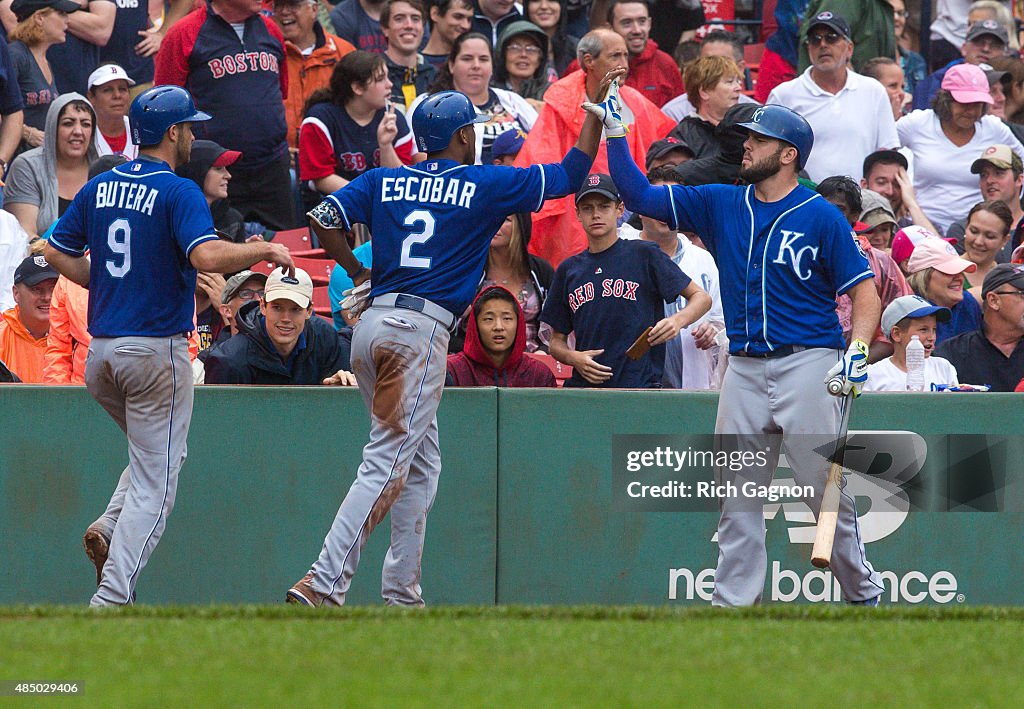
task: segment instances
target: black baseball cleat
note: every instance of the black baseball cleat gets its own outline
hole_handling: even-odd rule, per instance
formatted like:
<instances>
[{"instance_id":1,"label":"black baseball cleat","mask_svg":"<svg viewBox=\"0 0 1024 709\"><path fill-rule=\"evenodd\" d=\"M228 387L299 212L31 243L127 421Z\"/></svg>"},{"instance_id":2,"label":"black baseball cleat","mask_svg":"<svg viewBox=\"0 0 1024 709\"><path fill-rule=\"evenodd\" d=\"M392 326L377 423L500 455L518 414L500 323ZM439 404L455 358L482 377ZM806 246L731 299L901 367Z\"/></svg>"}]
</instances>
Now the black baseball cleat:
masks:
<instances>
[{"instance_id":1,"label":"black baseball cleat","mask_svg":"<svg viewBox=\"0 0 1024 709\"><path fill-rule=\"evenodd\" d=\"M318 607L322 605L324 600L324 595L314 590L312 585L313 573L309 572L303 578L287 591L285 600L287 603L298 604L313 607Z\"/></svg>"},{"instance_id":2,"label":"black baseball cleat","mask_svg":"<svg viewBox=\"0 0 1024 709\"><path fill-rule=\"evenodd\" d=\"M96 581L98 587L101 582L103 568L108 558L109 546L109 541L98 526L90 526L84 535L83 540L83 544L86 554L95 567L96 571Z\"/></svg>"}]
</instances>

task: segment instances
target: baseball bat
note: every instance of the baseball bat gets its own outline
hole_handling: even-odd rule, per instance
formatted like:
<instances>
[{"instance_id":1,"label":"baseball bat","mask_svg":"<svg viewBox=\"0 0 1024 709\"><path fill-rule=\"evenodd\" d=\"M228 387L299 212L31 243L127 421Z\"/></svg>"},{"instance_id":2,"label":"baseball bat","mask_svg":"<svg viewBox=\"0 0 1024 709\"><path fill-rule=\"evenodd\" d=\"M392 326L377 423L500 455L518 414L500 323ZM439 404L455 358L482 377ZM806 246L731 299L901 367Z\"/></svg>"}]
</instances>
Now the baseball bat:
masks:
<instances>
[{"instance_id":1,"label":"baseball bat","mask_svg":"<svg viewBox=\"0 0 1024 709\"><path fill-rule=\"evenodd\" d=\"M846 438L849 416L853 400L852 393L847 395L841 420L839 437L836 444L836 451L826 481L817 522L816 534L811 557L811 564L818 568L828 568L830 564L838 515L843 474L843 446Z\"/></svg>"}]
</instances>

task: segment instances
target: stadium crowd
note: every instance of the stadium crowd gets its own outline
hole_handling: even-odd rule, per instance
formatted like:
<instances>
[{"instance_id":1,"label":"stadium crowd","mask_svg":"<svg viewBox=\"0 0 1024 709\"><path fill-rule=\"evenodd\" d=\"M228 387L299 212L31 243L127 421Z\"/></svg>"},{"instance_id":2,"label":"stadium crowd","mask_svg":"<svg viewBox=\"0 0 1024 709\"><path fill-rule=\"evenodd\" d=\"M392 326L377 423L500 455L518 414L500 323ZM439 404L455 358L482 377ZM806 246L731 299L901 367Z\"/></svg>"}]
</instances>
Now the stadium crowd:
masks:
<instances>
[{"instance_id":1,"label":"stadium crowd","mask_svg":"<svg viewBox=\"0 0 1024 709\"><path fill-rule=\"evenodd\" d=\"M870 350L869 390L905 390L907 346L915 335L925 347L927 385L991 385L991 391L1024 391L1024 74L1019 27L1006 2L939 0L928 63L914 48L905 0L779 0L766 2L760 35L708 28L698 3L634 0L351 0L175 0L147 5L97 0L0 0L0 166L4 178L0 221L0 380L81 385L88 345L88 291L58 275L42 256L44 240L88 179L137 156L126 114L133 96L155 84L183 85L212 120L196 126L191 159L177 171L203 189L221 239L293 239L299 284L267 301L274 266L237 273L200 273L196 290L196 329L191 346L197 383L353 385L348 359L353 316L341 307L347 278L310 239L303 216L326 195L376 167L422 162L409 117L431 92L456 88L489 120L477 125L477 162L521 166L558 160L579 136L584 117L580 103L596 100L599 82L610 69L629 67L621 95L629 150L654 184L738 184L745 130L738 127L764 103L782 104L802 114L814 129L814 145L801 179L842 212L871 265L884 313ZM581 193L548 202L535 214L511 214L494 237L476 301L461 317L449 357L448 385L716 389L729 362L720 292L743 286L723 282L698 233L676 233L664 223L625 211L609 172L604 145ZM616 239L651 241L712 298L709 312L635 365L626 360L626 348L649 323L635 321L643 311L611 304L596 320L574 318L577 294L565 291L563 273L615 246ZM670 316L688 307L672 275L651 271L642 285ZM359 261L372 266L372 235L362 228L354 233ZM848 337L851 305L839 297L836 311Z\"/></svg>"}]
</instances>

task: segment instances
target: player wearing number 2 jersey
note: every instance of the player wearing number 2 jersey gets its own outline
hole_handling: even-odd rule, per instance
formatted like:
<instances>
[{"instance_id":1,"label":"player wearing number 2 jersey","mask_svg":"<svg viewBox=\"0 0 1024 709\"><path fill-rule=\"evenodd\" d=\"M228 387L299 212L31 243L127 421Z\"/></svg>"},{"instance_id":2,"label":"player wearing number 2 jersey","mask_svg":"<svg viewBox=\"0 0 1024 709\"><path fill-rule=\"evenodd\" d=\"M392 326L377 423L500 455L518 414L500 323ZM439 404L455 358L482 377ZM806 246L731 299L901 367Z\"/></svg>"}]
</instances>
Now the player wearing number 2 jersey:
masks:
<instances>
[{"instance_id":1,"label":"player wearing number 2 jersey","mask_svg":"<svg viewBox=\"0 0 1024 709\"><path fill-rule=\"evenodd\" d=\"M193 395L187 336L193 328L194 296L197 269L220 272L238 271L264 259L293 268L286 248L265 242L236 244L218 240L204 195L193 181L175 176L174 169L188 161L193 139L190 123L209 119L208 115L197 111L187 90L160 85L138 95L129 111L132 141L141 147L138 159L93 178L79 192L51 236L46 253L51 264L66 277L89 289L88 321L91 338L85 373L87 389L128 435L129 462L104 514L88 528L83 542L96 567L98 588L90 603L95 606L132 604L138 577L159 540L174 503L178 473L184 461Z\"/></svg>"},{"instance_id":2,"label":"player wearing number 2 jersey","mask_svg":"<svg viewBox=\"0 0 1024 709\"><path fill-rule=\"evenodd\" d=\"M427 160L414 167L373 169L329 196L311 214L311 224L328 252L335 257L358 286L370 276L350 252L344 233L357 223L367 224L373 236L373 284L370 305L354 329L351 364L371 417L371 433L356 478L339 509L319 557L307 574L287 592L287 601L314 606L343 603L368 535L390 510L392 531L382 577L382 595L388 605L423 606L420 581L426 519L433 502L441 467L436 415L446 377L446 356L450 329L472 300L484 268L490 241L509 213L540 210L545 200L577 191L593 162L600 136L600 123L588 116L576 145L559 164L536 165L527 169L474 165L476 142L473 124L480 120L466 95L451 91L432 95L413 111L412 122L418 150L428 153Z\"/></svg>"}]
</instances>

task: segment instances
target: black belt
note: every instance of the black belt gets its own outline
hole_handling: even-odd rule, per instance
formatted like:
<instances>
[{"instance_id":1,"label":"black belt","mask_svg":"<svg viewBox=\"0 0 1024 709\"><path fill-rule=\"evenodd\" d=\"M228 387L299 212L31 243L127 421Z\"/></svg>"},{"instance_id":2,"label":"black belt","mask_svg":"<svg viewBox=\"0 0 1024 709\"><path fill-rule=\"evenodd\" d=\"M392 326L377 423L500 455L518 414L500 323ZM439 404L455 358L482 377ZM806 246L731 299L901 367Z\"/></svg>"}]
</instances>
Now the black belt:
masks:
<instances>
[{"instance_id":1,"label":"black belt","mask_svg":"<svg viewBox=\"0 0 1024 709\"><path fill-rule=\"evenodd\" d=\"M730 353L730 356L734 356L763 359L782 358L808 349L807 347L794 345L784 345L767 352L755 352L739 351L734 353Z\"/></svg>"},{"instance_id":2,"label":"black belt","mask_svg":"<svg viewBox=\"0 0 1024 709\"><path fill-rule=\"evenodd\" d=\"M373 298L371 302L371 307L393 307L420 312L440 322L447 330L452 330L457 321L456 316L446 309L424 298L400 293L390 293Z\"/></svg>"}]
</instances>

